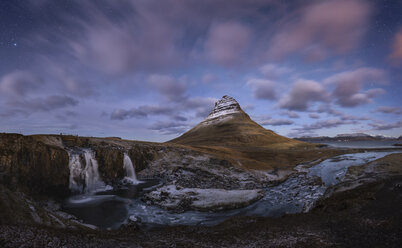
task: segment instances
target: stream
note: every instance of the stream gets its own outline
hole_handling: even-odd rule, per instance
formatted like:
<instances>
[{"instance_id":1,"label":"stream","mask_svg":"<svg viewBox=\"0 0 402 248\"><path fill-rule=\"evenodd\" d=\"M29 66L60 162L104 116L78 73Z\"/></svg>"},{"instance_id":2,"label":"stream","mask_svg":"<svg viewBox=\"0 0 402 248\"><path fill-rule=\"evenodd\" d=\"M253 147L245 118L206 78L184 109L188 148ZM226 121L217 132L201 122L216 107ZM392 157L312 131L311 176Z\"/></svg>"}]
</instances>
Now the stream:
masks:
<instances>
[{"instance_id":1,"label":"stream","mask_svg":"<svg viewBox=\"0 0 402 248\"><path fill-rule=\"evenodd\" d=\"M104 191L86 192L74 195L66 199L63 204L63 211L72 214L86 223L94 225L102 229L116 229L129 221L133 221L145 226L172 225L215 225L233 216L256 216L279 217L285 214L307 212L313 207L315 202L323 196L327 188L341 182L350 166L361 165L398 151L392 152L370 152L341 155L326 160L302 172L291 175L287 180L276 186L265 188L265 196L258 201L246 207L237 209L218 212L187 211L183 213L174 213L153 205L148 205L141 200L142 195L159 187L160 183L156 180L143 180L136 184L123 184L116 188L106 187Z\"/></svg>"}]
</instances>

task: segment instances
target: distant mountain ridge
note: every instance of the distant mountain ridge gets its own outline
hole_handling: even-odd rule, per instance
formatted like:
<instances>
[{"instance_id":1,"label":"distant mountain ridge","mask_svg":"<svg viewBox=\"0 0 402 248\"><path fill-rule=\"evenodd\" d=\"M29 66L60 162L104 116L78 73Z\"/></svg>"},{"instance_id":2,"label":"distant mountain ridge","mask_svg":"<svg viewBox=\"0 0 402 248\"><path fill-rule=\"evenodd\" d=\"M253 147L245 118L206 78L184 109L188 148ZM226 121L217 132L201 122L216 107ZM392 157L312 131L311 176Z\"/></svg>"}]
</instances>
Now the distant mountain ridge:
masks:
<instances>
[{"instance_id":1,"label":"distant mountain ridge","mask_svg":"<svg viewBox=\"0 0 402 248\"><path fill-rule=\"evenodd\" d=\"M319 136L315 137L305 136L297 138L296 139L301 141L310 142L316 142L321 141L319 142L328 141L370 141L391 140L396 140L401 139L401 135L399 138L380 135L372 135L364 133L350 133L348 134L339 134L333 137L325 136Z\"/></svg>"}]
</instances>

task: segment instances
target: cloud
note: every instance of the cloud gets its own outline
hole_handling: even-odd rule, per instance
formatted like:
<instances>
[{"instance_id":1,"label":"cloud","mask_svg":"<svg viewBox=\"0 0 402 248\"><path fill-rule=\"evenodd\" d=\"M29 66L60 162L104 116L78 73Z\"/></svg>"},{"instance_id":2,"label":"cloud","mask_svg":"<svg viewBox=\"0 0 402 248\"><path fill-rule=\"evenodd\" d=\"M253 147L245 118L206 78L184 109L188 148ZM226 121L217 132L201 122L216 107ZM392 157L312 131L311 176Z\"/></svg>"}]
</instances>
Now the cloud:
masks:
<instances>
[{"instance_id":1,"label":"cloud","mask_svg":"<svg viewBox=\"0 0 402 248\"><path fill-rule=\"evenodd\" d=\"M149 76L147 80L149 85L156 89L160 94L164 96L166 100L171 101L179 101L184 99L185 97L185 92L187 88L185 81L183 79L179 80L170 76L166 75L154 74Z\"/></svg>"},{"instance_id":2,"label":"cloud","mask_svg":"<svg viewBox=\"0 0 402 248\"><path fill-rule=\"evenodd\" d=\"M393 38L392 50L388 58L396 64L401 64L402 60L402 27L395 35L394 40Z\"/></svg>"},{"instance_id":3,"label":"cloud","mask_svg":"<svg viewBox=\"0 0 402 248\"><path fill-rule=\"evenodd\" d=\"M148 105L144 105L136 108L132 108L128 110L122 109L117 109L112 112L110 116L112 120L123 120L131 118L141 118L146 117L149 115L167 115L167 116L171 115L175 113L173 108L169 106L162 106Z\"/></svg>"},{"instance_id":4,"label":"cloud","mask_svg":"<svg viewBox=\"0 0 402 248\"><path fill-rule=\"evenodd\" d=\"M392 114L401 115L402 113L402 108L400 107L381 106L377 108L373 111L371 112L375 112L387 114Z\"/></svg>"},{"instance_id":5,"label":"cloud","mask_svg":"<svg viewBox=\"0 0 402 248\"><path fill-rule=\"evenodd\" d=\"M294 110L305 111L307 110L311 102L327 102L329 98L329 95L322 85L317 82L310 80L298 79L292 86L290 92L279 101L279 105L281 108L285 108L290 110Z\"/></svg>"},{"instance_id":6,"label":"cloud","mask_svg":"<svg viewBox=\"0 0 402 248\"><path fill-rule=\"evenodd\" d=\"M81 8L85 10L85 17L75 20L77 28L74 31L80 34L75 36L70 35L63 37L67 42L74 56L83 63L99 70L115 74L120 74L144 69L169 67L170 65L180 63L180 53L176 47L175 42L179 35L179 30L175 26L165 20L165 16L158 15L157 11L151 11L150 6L145 3L137 3L133 2L128 4L117 3L108 3L111 9L115 8L120 13L119 18L111 18L102 8L102 4L87 2L81 3Z\"/></svg>"},{"instance_id":7,"label":"cloud","mask_svg":"<svg viewBox=\"0 0 402 248\"><path fill-rule=\"evenodd\" d=\"M251 30L246 26L239 23L228 22L217 24L212 26L209 32L207 40L205 43L205 50L208 58L215 62L225 65L231 65L240 61L240 55L244 54L247 50L251 37Z\"/></svg>"},{"instance_id":8,"label":"cloud","mask_svg":"<svg viewBox=\"0 0 402 248\"><path fill-rule=\"evenodd\" d=\"M276 98L275 86L275 82L270 80L264 79L251 79L247 81L247 85L251 87L253 92L254 97L258 99L273 100L277 99Z\"/></svg>"},{"instance_id":9,"label":"cloud","mask_svg":"<svg viewBox=\"0 0 402 248\"><path fill-rule=\"evenodd\" d=\"M125 109L115 109L110 115L111 120L123 120L133 118L142 118L147 117L151 115L161 115L166 116L173 120L180 121L187 121L187 118L181 115L181 112L190 112L195 113L195 116L205 118L209 114L217 99L211 98L205 98L197 97L191 98L185 97L179 101L169 105L164 106L158 105L144 105L127 110Z\"/></svg>"},{"instance_id":10,"label":"cloud","mask_svg":"<svg viewBox=\"0 0 402 248\"><path fill-rule=\"evenodd\" d=\"M203 74L202 81L205 83L210 83L216 81L217 79L216 75L209 73L204 75Z\"/></svg>"},{"instance_id":11,"label":"cloud","mask_svg":"<svg viewBox=\"0 0 402 248\"><path fill-rule=\"evenodd\" d=\"M140 118L147 117L147 113L140 110L136 108L133 108L129 110L119 109L117 109L112 112L110 118L113 120L123 120L131 118Z\"/></svg>"},{"instance_id":12,"label":"cloud","mask_svg":"<svg viewBox=\"0 0 402 248\"><path fill-rule=\"evenodd\" d=\"M269 120L264 120L259 122L259 124L264 126L266 125L275 126L290 125L294 123L292 120L284 119L267 119Z\"/></svg>"},{"instance_id":13,"label":"cloud","mask_svg":"<svg viewBox=\"0 0 402 248\"><path fill-rule=\"evenodd\" d=\"M279 66L274 64L265 64L259 68L259 71L267 78L275 79L276 78L281 75L286 74L292 71L292 70L286 67Z\"/></svg>"},{"instance_id":14,"label":"cloud","mask_svg":"<svg viewBox=\"0 0 402 248\"><path fill-rule=\"evenodd\" d=\"M351 121L356 121L361 120L359 121L371 120L371 118L366 116L357 116L345 114L344 113L341 117L341 120L348 121L348 120Z\"/></svg>"},{"instance_id":15,"label":"cloud","mask_svg":"<svg viewBox=\"0 0 402 248\"><path fill-rule=\"evenodd\" d=\"M323 104L319 106L318 109L312 111L314 112L321 113L326 113L335 116L343 116L344 114L342 112L332 108L330 105L331 104Z\"/></svg>"},{"instance_id":16,"label":"cloud","mask_svg":"<svg viewBox=\"0 0 402 248\"><path fill-rule=\"evenodd\" d=\"M385 93L385 90L379 88L371 89L366 91L362 91L364 85L369 83L374 84L384 84L386 79L385 73L383 70L372 68L360 68L358 69L339 73L325 79L323 83L330 84L334 84L335 88L332 94L336 100L336 103L343 107L354 107L362 104L371 103L373 98L380 95Z\"/></svg>"},{"instance_id":17,"label":"cloud","mask_svg":"<svg viewBox=\"0 0 402 248\"><path fill-rule=\"evenodd\" d=\"M29 92L37 90L43 84L43 80L31 73L26 71L17 70L4 76L0 80L0 92L10 97L22 97L26 96Z\"/></svg>"},{"instance_id":18,"label":"cloud","mask_svg":"<svg viewBox=\"0 0 402 248\"><path fill-rule=\"evenodd\" d=\"M372 98L385 93L383 89L378 88L370 89L366 91L362 91L364 85L369 83L374 84L384 84L386 80L385 72L383 70L372 68L360 68L358 69L339 73L325 79L323 83L330 84L334 84L335 88L332 94L338 104L343 107L355 107L355 106L372 102Z\"/></svg>"},{"instance_id":19,"label":"cloud","mask_svg":"<svg viewBox=\"0 0 402 248\"><path fill-rule=\"evenodd\" d=\"M367 1L351 0L331 0L329 1L319 1L305 8L287 16L286 20L280 23L281 27L280 31L273 36L268 53L271 57L279 59L284 57L301 51L307 53L304 49L308 49L314 45L319 51L321 57L325 57L326 50L338 53L343 53L356 47L365 32L366 25L368 22L371 11L370 5ZM312 53L318 53L317 50L312 50Z\"/></svg>"},{"instance_id":20,"label":"cloud","mask_svg":"<svg viewBox=\"0 0 402 248\"><path fill-rule=\"evenodd\" d=\"M298 118L300 117L299 114L295 113L297 112L291 111L287 111L283 112L280 114L288 116L290 118Z\"/></svg>"},{"instance_id":21,"label":"cloud","mask_svg":"<svg viewBox=\"0 0 402 248\"><path fill-rule=\"evenodd\" d=\"M398 122L390 123L371 123L369 124L372 128L373 126L372 130L389 130L397 128L402 128L402 121L396 121Z\"/></svg>"},{"instance_id":22,"label":"cloud","mask_svg":"<svg viewBox=\"0 0 402 248\"><path fill-rule=\"evenodd\" d=\"M310 113L309 116L311 118L315 119L319 119L320 117L320 115L314 113Z\"/></svg>"},{"instance_id":23,"label":"cloud","mask_svg":"<svg viewBox=\"0 0 402 248\"><path fill-rule=\"evenodd\" d=\"M149 129L158 131L159 132L165 135L180 134L181 134L188 130L189 128L190 127L186 124L181 122L158 122L151 125L151 127Z\"/></svg>"},{"instance_id":24,"label":"cloud","mask_svg":"<svg viewBox=\"0 0 402 248\"><path fill-rule=\"evenodd\" d=\"M87 80L77 79L72 76L73 73L69 73L66 68L62 66L57 64L53 61L46 60L42 61L44 67L46 67L46 72L50 80L56 84L61 84L61 90L69 93L79 97L83 97L87 98L87 97L96 95L96 92L91 82Z\"/></svg>"},{"instance_id":25,"label":"cloud","mask_svg":"<svg viewBox=\"0 0 402 248\"><path fill-rule=\"evenodd\" d=\"M349 124L353 124L356 123L352 121L348 121L337 119L330 119L328 120L318 121L314 123L307 125L302 125L304 126L300 128L296 128L292 129L294 130L303 131L301 132L316 130L320 129L337 127L343 125Z\"/></svg>"},{"instance_id":26,"label":"cloud","mask_svg":"<svg viewBox=\"0 0 402 248\"><path fill-rule=\"evenodd\" d=\"M195 117L206 118L208 115L212 110L216 101L218 101L219 100L215 98L211 98L193 97L195 98L190 98L186 99L177 106L177 109L187 111L195 112Z\"/></svg>"},{"instance_id":27,"label":"cloud","mask_svg":"<svg viewBox=\"0 0 402 248\"><path fill-rule=\"evenodd\" d=\"M71 106L76 106L78 103L78 101L68 96L60 95L50 95L52 96L36 98L20 100L13 100L8 102L8 104L14 107L17 107L34 112L41 111L50 111Z\"/></svg>"}]
</instances>

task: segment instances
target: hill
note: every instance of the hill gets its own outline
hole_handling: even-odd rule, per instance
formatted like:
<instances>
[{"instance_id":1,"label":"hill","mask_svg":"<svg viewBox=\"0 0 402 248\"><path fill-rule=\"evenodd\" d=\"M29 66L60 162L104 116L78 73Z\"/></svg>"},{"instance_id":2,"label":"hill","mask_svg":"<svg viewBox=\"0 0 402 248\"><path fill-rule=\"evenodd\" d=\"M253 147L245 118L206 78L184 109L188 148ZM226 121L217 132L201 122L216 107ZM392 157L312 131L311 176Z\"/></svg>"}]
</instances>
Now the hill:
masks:
<instances>
[{"instance_id":1,"label":"hill","mask_svg":"<svg viewBox=\"0 0 402 248\"><path fill-rule=\"evenodd\" d=\"M264 128L252 120L241 108L237 101L233 98L229 96L223 96L215 105L214 109L206 118L206 119L179 137L167 142L192 147L201 151L212 153L229 160L240 166L253 169L268 169L288 167L317 157L316 146L311 144L285 137L277 134L273 131Z\"/></svg>"}]
</instances>

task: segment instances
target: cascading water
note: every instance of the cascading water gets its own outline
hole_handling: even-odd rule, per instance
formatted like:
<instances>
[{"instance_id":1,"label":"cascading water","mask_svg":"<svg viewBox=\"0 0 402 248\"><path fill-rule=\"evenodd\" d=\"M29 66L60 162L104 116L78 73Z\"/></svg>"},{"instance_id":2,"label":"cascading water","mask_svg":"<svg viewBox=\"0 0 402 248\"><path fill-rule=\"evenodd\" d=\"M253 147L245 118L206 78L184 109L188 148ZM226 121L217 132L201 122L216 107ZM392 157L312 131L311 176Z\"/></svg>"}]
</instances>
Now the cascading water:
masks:
<instances>
[{"instance_id":1,"label":"cascading water","mask_svg":"<svg viewBox=\"0 0 402 248\"><path fill-rule=\"evenodd\" d=\"M85 175L85 179L86 189L85 187L86 192L90 192L95 191L98 189L106 187L105 186L105 184L100 178L98 170L98 164L91 151L85 149L84 154L85 159L86 163L86 166L84 170Z\"/></svg>"},{"instance_id":2,"label":"cascading water","mask_svg":"<svg viewBox=\"0 0 402 248\"><path fill-rule=\"evenodd\" d=\"M82 172L83 170L79 154L75 154L69 153L69 166L70 170L69 181L69 187L71 191L78 192L83 192L84 188L84 183Z\"/></svg>"},{"instance_id":3,"label":"cascading water","mask_svg":"<svg viewBox=\"0 0 402 248\"><path fill-rule=\"evenodd\" d=\"M99 175L98 168L98 164L91 151L86 149L82 151L85 162L85 167L83 167L81 157L79 153L74 154L70 152L70 158L69 163L70 173L69 184L70 190L81 193L84 192L88 193L97 191L105 189L106 185L101 179Z\"/></svg>"},{"instance_id":4,"label":"cascading water","mask_svg":"<svg viewBox=\"0 0 402 248\"><path fill-rule=\"evenodd\" d=\"M137 184L141 182L137 180L137 179L134 167L132 162L128 154L124 153L124 159L123 168L125 169L126 173L126 175L125 180L133 184Z\"/></svg>"}]
</instances>

